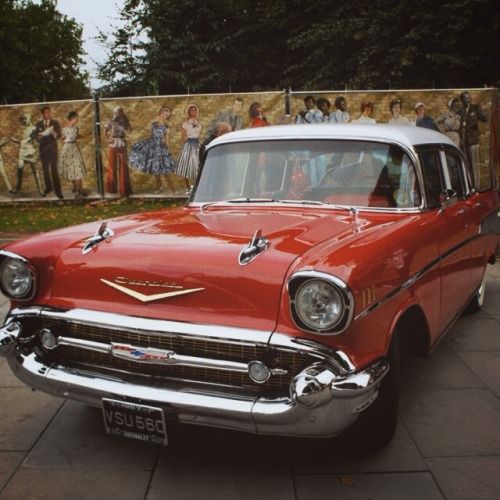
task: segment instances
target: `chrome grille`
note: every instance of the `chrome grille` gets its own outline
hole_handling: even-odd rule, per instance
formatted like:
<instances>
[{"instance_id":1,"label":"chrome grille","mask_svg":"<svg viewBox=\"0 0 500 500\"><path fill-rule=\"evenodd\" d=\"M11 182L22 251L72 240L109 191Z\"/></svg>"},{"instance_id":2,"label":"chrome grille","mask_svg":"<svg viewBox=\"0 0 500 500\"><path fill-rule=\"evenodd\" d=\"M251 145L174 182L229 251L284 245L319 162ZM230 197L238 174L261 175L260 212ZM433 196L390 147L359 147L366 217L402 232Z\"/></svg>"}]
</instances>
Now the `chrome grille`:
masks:
<instances>
[{"instance_id":1,"label":"chrome grille","mask_svg":"<svg viewBox=\"0 0 500 500\"><path fill-rule=\"evenodd\" d=\"M92 367L100 367L107 370L117 370L130 374L145 375L161 379L165 377L219 385L250 389L257 394L287 395L290 382L296 374L311 363L311 358L305 355L288 351L270 350L264 346L189 337L173 333L165 334L149 332L118 330L91 325L67 322L45 317L42 321L42 328L48 328L55 334L108 344L112 342L132 345L143 348L155 348L173 351L177 353L196 357L226 360L247 363L253 360L264 361L269 368L280 368L287 371L287 375L273 375L265 384L255 384L246 373L240 373L223 370L175 365L171 366L156 364L142 364L129 360L117 358L110 354L96 352L72 346L61 346L47 354L52 360Z\"/></svg>"}]
</instances>

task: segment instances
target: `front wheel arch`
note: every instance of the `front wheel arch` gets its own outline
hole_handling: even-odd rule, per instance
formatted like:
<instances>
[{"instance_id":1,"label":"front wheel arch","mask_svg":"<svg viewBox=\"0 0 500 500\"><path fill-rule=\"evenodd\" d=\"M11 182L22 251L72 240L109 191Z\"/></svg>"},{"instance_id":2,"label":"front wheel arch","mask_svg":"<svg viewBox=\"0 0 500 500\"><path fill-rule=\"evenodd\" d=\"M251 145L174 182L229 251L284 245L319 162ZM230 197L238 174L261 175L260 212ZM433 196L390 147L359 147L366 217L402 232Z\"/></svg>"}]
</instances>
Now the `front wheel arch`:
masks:
<instances>
[{"instance_id":1,"label":"front wheel arch","mask_svg":"<svg viewBox=\"0 0 500 500\"><path fill-rule=\"evenodd\" d=\"M380 383L377 397L371 405L361 413L355 423L346 431L345 435L351 448L357 451L369 451L378 449L389 443L393 437L397 427L400 384L400 357L399 334L395 330L391 339L386 357L390 367L389 371Z\"/></svg>"}]
</instances>

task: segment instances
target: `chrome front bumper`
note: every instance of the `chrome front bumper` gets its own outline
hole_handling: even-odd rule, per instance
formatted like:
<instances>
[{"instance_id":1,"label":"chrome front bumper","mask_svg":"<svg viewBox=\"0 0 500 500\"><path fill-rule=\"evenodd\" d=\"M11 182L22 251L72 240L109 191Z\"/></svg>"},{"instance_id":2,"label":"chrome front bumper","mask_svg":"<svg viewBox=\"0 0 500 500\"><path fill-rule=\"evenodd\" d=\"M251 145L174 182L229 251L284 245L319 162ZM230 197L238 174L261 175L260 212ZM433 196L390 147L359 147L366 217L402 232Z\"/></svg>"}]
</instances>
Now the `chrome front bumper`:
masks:
<instances>
[{"instance_id":1,"label":"chrome front bumper","mask_svg":"<svg viewBox=\"0 0 500 500\"><path fill-rule=\"evenodd\" d=\"M35 351L23 347L20 325L11 317L8 324L0 329L0 355L7 357L11 369L18 378L32 388L57 396L101 407L103 397L107 398L164 408L167 417L185 423L219 427L267 435L276 435L308 437L327 437L337 435L353 424L358 415L376 399L380 381L388 373L389 365L384 359L379 359L360 371L339 370L325 359L312 364L293 378L288 397L269 398L249 396L233 393L227 387L199 389L186 382L174 381L168 387L126 382L116 377L93 372L89 369L81 370L68 367L60 364L48 366ZM335 352L335 358L349 360L344 354Z\"/></svg>"}]
</instances>

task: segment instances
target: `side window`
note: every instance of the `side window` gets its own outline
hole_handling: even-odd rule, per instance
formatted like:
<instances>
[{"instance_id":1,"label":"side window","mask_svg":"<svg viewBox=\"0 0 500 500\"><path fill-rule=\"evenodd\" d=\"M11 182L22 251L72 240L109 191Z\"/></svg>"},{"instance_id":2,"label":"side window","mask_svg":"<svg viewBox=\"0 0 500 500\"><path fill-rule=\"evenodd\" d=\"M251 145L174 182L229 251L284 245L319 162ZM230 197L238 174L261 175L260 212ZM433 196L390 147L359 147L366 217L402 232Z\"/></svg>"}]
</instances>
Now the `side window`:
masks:
<instances>
[{"instance_id":1,"label":"side window","mask_svg":"<svg viewBox=\"0 0 500 500\"><path fill-rule=\"evenodd\" d=\"M450 183L451 188L456 192L459 198L464 197L467 191L466 182L463 176L465 171L462 168L462 162L460 156L455 153L450 151L446 151L445 154L446 159L447 167Z\"/></svg>"},{"instance_id":2,"label":"side window","mask_svg":"<svg viewBox=\"0 0 500 500\"><path fill-rule=\"evenodd\" d=\"M419 155L423 173L426 193L429 206L440 206L439 197L445 186L440 166L440 158L439 151L435 150L421 151Z\"/></svg>"}]
</instances>

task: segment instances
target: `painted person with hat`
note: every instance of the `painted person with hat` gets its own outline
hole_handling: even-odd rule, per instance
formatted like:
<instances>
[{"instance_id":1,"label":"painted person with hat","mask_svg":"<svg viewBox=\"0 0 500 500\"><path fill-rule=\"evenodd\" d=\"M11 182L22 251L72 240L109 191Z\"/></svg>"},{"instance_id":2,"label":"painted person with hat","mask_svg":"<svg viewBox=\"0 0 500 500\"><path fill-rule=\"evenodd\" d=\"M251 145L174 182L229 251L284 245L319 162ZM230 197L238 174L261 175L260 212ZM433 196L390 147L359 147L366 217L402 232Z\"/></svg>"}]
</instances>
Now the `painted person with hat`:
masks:
<instances>
[{"instance_id":1,"label":"painted person with hat","mask_svg":"<svg viewBox=\"0 0 500 500\"><path fill-rule=\"evenodd\" d=\"M426 107L423 102L417 102L414 107L415 112L417 116L415 124L418 127L428 128L429 129L438 131L438 129L434 123L434 120L429 116L425 114Z\"/></svg>"},{"instance_id":2,"label":"painted person with hat","mask_svg":"<svg viewBox=\"0 0 500 500\"><path fill-rule=\"evenodd\" d=\"M193 104L189 104L186 109L187 120L182 125L182 132L181 130L183 145L179 154L175 173L179 176L184 178L187 194L189 194L194 180L197 176L200 162L199 158L200 150L200 144L199 139L203 126L197 119L198 113L198 107Z\"/></svg>"},{"instance_id":3,"label":"painted person with hat","mask_svg":"<svg viewBox=\"0 0 500 500\"><path fill-rule=\"evenodd\" d=\"M460 148L460 132L459 134L460 127L460 102L458 97L451 97L447 103L448 111L441 113L434 121L434 123L440 131L446 135Z\"/></svg>"}]
</instances>

